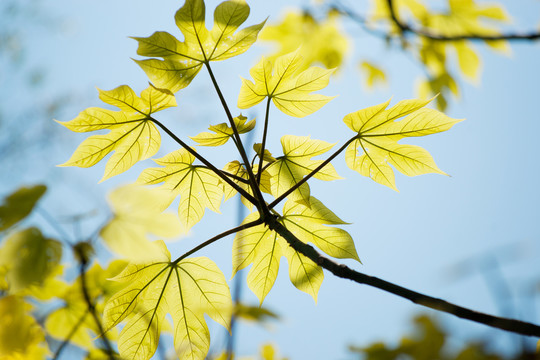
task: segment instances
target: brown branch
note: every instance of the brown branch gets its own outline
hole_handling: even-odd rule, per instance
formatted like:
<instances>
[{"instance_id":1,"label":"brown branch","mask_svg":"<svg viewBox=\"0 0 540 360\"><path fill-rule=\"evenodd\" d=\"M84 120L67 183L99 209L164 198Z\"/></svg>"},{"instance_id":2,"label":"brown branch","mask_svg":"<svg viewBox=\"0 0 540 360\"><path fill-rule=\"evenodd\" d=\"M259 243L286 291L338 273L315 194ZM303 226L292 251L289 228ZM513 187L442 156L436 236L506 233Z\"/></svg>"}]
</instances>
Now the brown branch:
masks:
<instances>
[{"instance_id":1,"label":"brown branch","mask_svg":"<svg viewBox=\"0 0 540 360\"><path fill-rule=\"evenodd\" d=\"M424 28L416 28L401 21L398 17L395 9L393 0L387 0L387 4L392 22L399 28L402 33L410 32L422 37L428 38L432 40L443 41L475 40L487 41L506 40L536 40L540 39L540 32L520 33L511 33L491 35L485 35L470 33L472 34L446 35L438 34Z\"/></svg>"},{"instance_id":2,"label":"brown branch","mask_svg":"<svg viewBox=\"0 0 540 360\"><path fill-rule=\"evenodd\" d=\"M361 273L351 269L343 264L339 264L321 255L311 246L302 242L291 233L284 225L279 222L277 217L269 217L266 222L270 228L275 231L286 240L293 249L299 252L320 266L338 277L351 280L357 283L371 286L409 300L414 303L420 305L439 311L448 313L460 318L466 319L492 327L523 335L529 336L540 337L540 326L530 323L517 320L499 317L479 312L453 304L441 299L419 293L384 280Z\"/></svg>"}]
</instances>

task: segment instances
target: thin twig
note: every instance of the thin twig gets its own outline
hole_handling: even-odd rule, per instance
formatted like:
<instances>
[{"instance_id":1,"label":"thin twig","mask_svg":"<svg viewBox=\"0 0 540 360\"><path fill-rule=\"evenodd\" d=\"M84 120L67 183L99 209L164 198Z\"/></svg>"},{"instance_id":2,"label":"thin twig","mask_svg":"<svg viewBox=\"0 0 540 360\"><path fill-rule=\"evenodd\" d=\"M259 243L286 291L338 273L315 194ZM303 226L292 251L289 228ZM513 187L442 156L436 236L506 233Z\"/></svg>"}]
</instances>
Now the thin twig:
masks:
<instances>
[{"instance_id":1,"label":"thin twig","mask_svg":"<svg viewBox=\"0 0 540 360\"><path fill-rule=\"evenodd\" d=\"M268 205L268 208L271 209L277 205L291 193L297 189L306 182L323 168L329 163L344 150L346 149L348 145L358 138L358 135L356 135L350 139L334 153L310 173L304 177L298 182L290 188Z\"/></svg>"},{"instance_id":2,"label":"thin twig","mask_svg":"<svg viewBox=\"0 0 540 360\"><path fill-rule=\"evenodd\" d=\"M71 339L75 334L84 321L89 312L89 309L87 309L73 327L66 337L62 342L56 351L53 357L53 360L57 360L60 356L65 347L68 345Z\"/></svg>"},{"instance_id":3,"label":"thin twig","mask_svg":"<svg viewBox=\"0 0 540 360\"><path fill-rule=\"evenodd\" d=\"M536 40L540 39L540 32L520 33L511 33L491 35L479 34L469 33L471 34L445 35L439 34L424 28L417 28L403 22L399 19L395 10L394 1L392 0L387 0L387 4L389 9L390 17L393 22L403 33L410 32L422 37L428 38L432 40L443 41L475 40L487 41L508 40Z\"/></svg>"},{"instance_id":4,"label":"thin twig","mask_svg":"<svg viewBox=\"0 0 540 360\"><path fill-rule=\"evenodd\" d=\"M172 262L176 264L181 261L197 251L205 247L222 238L240 231L246 229L262 224L263 220L260 218L256 220L236 227L221 233L202 243L197 246L191 250L182 255Z\"/></svg>"},{"instance_id":5,"label":"thin twig","mask_svg":"<svg viewBox=\"0 0 540 360\"><path fill-rule=\"evenodd\" d=\"M269 118L270 105L271 101L271 97L268 97L266 107L264 126L261 147L259 157L259 163L257 177L257 184L260 185L260 182L262 171L263 166L265 149L267 137Z\"/></svg>"},{"instance_id":6,"label":"thin twig","mask_svg":"<svg viewBox=\"0 0 540 360\"><path fill-rule=\"evenodd\" d=\"M74 249L77 253L80 263L80 269L81 287L83 295L89 311L93 318L97 328L98 332L101 336L102 341L109 359L111 360L115 360L114 351L111 344L104 331L104 329L94 304L91 299L89 294L86 282L86 268L88 264L88 260L83 250L79 247L74 247Z\"/></svg>"},{"instance_id":7,"label":"thin twig","mask_svg":"<svg viewBox=\"0 0 540 360\"><path fill-rule=\"evenodd\" d=\"M264 199L255 177L245 150L235 123L229 108L210 66L209 62L205 62L205 64L221 103L225 111L236 140L237 148L245 165L248 174L251 187L256 199L258 200L254 205L258 208L259 212L265 216L269 214L269 212L265 205Z\"/></svg>"}]
</instances>

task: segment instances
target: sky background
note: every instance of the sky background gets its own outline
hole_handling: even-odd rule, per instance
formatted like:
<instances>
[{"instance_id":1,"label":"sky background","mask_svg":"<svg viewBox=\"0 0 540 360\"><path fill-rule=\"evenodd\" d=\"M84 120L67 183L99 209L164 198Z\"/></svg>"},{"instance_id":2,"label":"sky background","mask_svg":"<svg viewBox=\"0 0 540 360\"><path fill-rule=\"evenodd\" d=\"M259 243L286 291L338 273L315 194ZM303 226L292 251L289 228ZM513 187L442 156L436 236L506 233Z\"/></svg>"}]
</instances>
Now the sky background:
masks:
<instances>
[{"instance_id":1,"label":"sky background","mask_svg":"<svg viewBox=\"0 0 540 360\"><path fill-rule=\"evenodd\" d=\"M538 134L540 130L540 118L538 114L539 43L512 43L512 54L504 56L477 45L482 57L482 80L476 85L461 80L462 98L451 101L446 113L451 117L467 119L447 132L406 142L427 148L441 169L452 176L426 175L414 178L395 175L399 194L348 169L342 155L333 164L344 179L334 182L310 181L311 191L341 218L352 223L345 228L353 236L362 265L349 261L343 261L357 270L469 308L539 323L540 305L537 297L540 278L537 258L540 253ZM107 216L105 194L116 186L134 181L142 169L153 165L149 159L125 173L98 185L104 170L104 161L90 169L58 168L87 135L71 133L51 120L68 121L89 106L101 106L95 87L107 90L127 83L138 93L147 86L147 77L130 58L136 58L136 42L127 36L147 36L160 29L181 37L174 23L174 13L184 2L165 0L153 2L138 0L43 0L26 2L38 15L11 19L8 26L20 26L24 35L25 54L17 67L3 59L0 81L1 140L9 137L29 152L3 153L0 195L4 196L21 184L48 183L49 191L41 206L60 221L74 214L94 214L76 231L87 237ZM277 345L281 354L292 359L353 359L346 345L363 346L377 340L397 341L410 327L410 317L424 311L440 319L453 334L449 344L457 346L474 337L489 337L498 351L517 350L519 342L515 336L445 315L438 315L392 295L326 275L316 305L311 297L295 289L288 279L287 262L283 259L277 281L263 305L281 315L281 320L264 325L241 324L237 341L239 355L253 355L261 344L271 342ZM388 50L380 40L364 33L353 23L343 25L356 38L345 65L321 93L339 96L314 115L301 119L291 118L272 108L268 148L275 154L280 153L280 136L290 134L341 144L352 135L341 119L348 113L386 101L393 96L393 102L415 97L415 84L421 74L421 68L399 50ZM190 86L177 94L178 107L159 114L159 118L184 140L226 119L206 73L202 70ZM234 113L241 77L249 77L249 70L271 46L263 43L230 60L211 65ZM171 244L171 253L179 255L212 236L238 224L238 201L225 202L219 215L208 210L203 220L193 228L190 236ZM540 4L536 1L503 2L519 30L538 28ZM251 1L252 13L246 24L255 24L268 17L271 24L279 20L287 7L309 3L305 1ZM387 71L389 86L368 91L356 63L361 59L371 60ZM37 119L39 131L47 131L47 140L36 144L26 135L31 129L11 135L5 129L14 113L26 125L24 113ZM232 236L199 252L215 261L230 279ZM223 166L234 149L228 144L225 151L205 148L198 151ZM212 346L220 347L226 334L211 320ZM44 78L38 86L27 86L29 69L38 69ZM49 109L45 117L40 108L57 98L66 99L66 106ZM176 149L175 144L164 135L158 157ZM501 281L510 288L512 298L494 296L492 284L500 291ZM250 117L262 118L264 104L243 112ZM259 303L245 285L242 297L246 303ZM219 1L207 1L207 12L211 13ZM55 231L43 223L43 230L52 236ZM101 261L106 261L105 249L100 249ZM263 131L257 127L257 139Z\"/></svg>"}]
</instances>

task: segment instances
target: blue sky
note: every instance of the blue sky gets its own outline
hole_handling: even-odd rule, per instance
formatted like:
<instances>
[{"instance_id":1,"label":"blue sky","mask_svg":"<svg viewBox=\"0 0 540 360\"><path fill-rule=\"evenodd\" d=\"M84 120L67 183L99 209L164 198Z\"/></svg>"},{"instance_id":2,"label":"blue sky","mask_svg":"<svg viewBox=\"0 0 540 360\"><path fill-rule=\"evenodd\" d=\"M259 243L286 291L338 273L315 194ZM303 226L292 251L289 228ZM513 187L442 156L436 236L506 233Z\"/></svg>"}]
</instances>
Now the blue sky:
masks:
<instances>
[{"instance_id":1,"label":"blue sky","mask_svg":"<svg viewBox=\"0 0 540 360\"><path fill-rule=\"evenodd\" d=\"M539 45L528 43L513 44L511 56L501 56L479 45L483 65L481 84L474 85L463 82L461 99L452 102L447 112L449 116L467 119L448 132L411 141L429 150L440 168L452 176L428 175L412 178L396 175L399 194L347 169L342 155L335 163L338 173L347 179L331 183L311 182L312 193L351 225L345 227L353 236L363 265L345 262L360 271L474 309L499 314L499 303L494 299L485 276L500 279L495 271L500 272L514 295L511 316L538 323L539 302L524 297L540 280L537 257L540 252L538 165L537 135L540 131L540 119L538 115ZM62 121L70 120L87 107L100 105L95 88L110 89L126 83L138 92L145 88L148 80L130 57L136 57L136 42L127 36L147 36L159 29L180 36L172 18L182 2L165 0L153 5L141 0L43 1L41 8L58 20L58 32L29 27L27 61L47 70L44 86L30 95L39 100L56 93L73 92L81 100L53 116ZM287 264L283 259L277 283L263 304L283 317L267 326L241 325L237 342L239 355L255 354L259 345L270 341L278 346L281 354L292 359L350 359L354 357L346 351L347 344L364 345L381 338L395 341L408 329L410 316L424 309L389 294L326 275L317 304L307 295L296 290L288 281ZM280 152L279 139L284 134L304 135L341 144L351 135L341 119L348 113L383 102L393 96L393 101L415 97L414 85L420 74L419 68L399 51L388 51L380 41L358 31L353 24L345 24L357 36L348 64L322 93L339 96L314 115L303 119L292 119L272 108L269 148L275 153ZM51 213L61 216L103 208L105 193L117 185L134 181L143 167L152 165L149 161L113 179L97 184L103 173L104 163L92 169L58 168L53 166L64 162L84 136L72 134L57 126L65 142L44 161L30 166L31 170L3 180L1 194L6 193L21 182L62 182L62 188L52 188L44 203ZM191 85L177 94L179 106L161 117L181 137L194 136L209 125L224 121L224 115L207 75L203 71ZM229 201L222 209L221 215L208 212L189 237L172 245L171 252L180 254L217 233L237 225L237 202ZM248 70L268 47L257 46L244 55L215 65L214 70L229 103L234 109L240 85L240 76L249 77ZM517 346L516 337L444 315L435 315L458 334L450 342L456 345L473 336L488 336L496 339L499 350L509 351ZM361 57L378 63L389 72L389 87L370 92L366 90L355 63ZM286 6L303 2L278 0L270 2L249 2L253 9L248 24L258 23L268 16L270 22L278 21ZM528 1L520 6L505 2L518 28L534 28L540 4ZM231 237L199 253L210 257L222 268L227 278L231 275ZM222 153L204 149L200 151L221 165L227 159ZM212 341L218 346L225 336L217 324L212 324ZM29 100L15 96L12 107L28 107ZM160 155L176 149L172 141L164 140ZM245 301L256 304L256 299L246 287L242 295ZM263 107L243 112L261 118ZM207 9L211 11L220 1L207 1ZM94 224L86 224L82 231L90 231ZM2 95L8 96L7 88L2 84Z\"/></svg>"}]
</instances>

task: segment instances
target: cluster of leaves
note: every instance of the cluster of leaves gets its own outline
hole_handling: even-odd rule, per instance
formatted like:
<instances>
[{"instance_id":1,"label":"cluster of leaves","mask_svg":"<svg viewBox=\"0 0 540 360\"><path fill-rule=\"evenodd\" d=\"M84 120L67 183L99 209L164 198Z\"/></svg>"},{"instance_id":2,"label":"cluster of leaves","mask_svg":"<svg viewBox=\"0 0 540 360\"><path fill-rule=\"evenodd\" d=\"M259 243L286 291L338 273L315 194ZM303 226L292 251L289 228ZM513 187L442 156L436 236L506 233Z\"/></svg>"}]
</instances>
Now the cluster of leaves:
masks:
<instances>
[{"instance_id":1,"label":"cluster of leaves","mask_svg":"<svg viewBox=\"0 0 540 360\"><path fill-rule=\"evenodd\" d=\"M473 35L493 50L506 54L511 52L507 40L482 40L482 37L500 36L503 26L509 23L510 19L502 5L480 4L473 0L448 0L447 7L431 6L428 1L414 0L372 0L370 8L362 9L363 4L347 7L339 0L326 0L301 14L292 10L286 13L281 21L267 27L262 31L261 40L278 42L281 53L291 51L305 43L309 43L305 50L307 64L319 63L329 67L336 67L346 60L348 51L356 36L354 30L344 31L342 23L351 19L360 24L367 34L382 37L390 44L397 42L403 51L409 52L424 71L419 83L418 93L421 98L439 94L436 100L439 109L445 110L450 96L459 97L460 93L459 81L463 78L474 83L478 83L481 71L481 60L477 48L470 39L451 39L455 37ZM369 89L388 80L382 67L379 60L375 64L370 56L362 54L365 59L357 61ZM396 23L394 16L405 26L413 31L404 32ZM332 38L331 46L327 46L327 38ZM458 68L454 68L454 56L457 60Z\"/></svg>"},{"instance_id":2,"label":"cluster of leaves","mask_svg":"<svg viewBox=\"0 0 540 360\"><path fill-rule=\"evenodd\" d=\"M262 302L274 284L282 255L288 260L291 283L315 299L323 280L322 268L288 243L287 237L294 237L305 243L311 243L331 257L359 260L352 237L337 225L347 224L311 194L307 180L312 177L325 181L340 179L331 161L343 151L349 168L396 190L392 167L409 176L430 173L442 173L426 151L416 146L397 144L403 137L422 136L447 130L458 121L425 107L431 100L404 100L389 108L389 102L348 114L343 120L354 133L342 147L324 160L313 159L329 152L334 145L307 137L286 135L281 138L283 154L277 157L265 148L271 102L286 115L302 117L312 114L330 101L332 97L313 93L326 87L334 70L307 66L314 56L304 58L302 49L260 60L250 71L251 80L243 79L237 106L241 109L248 109L266 100L263 141L254 145L257 155L251 162L247 157L240 135L252 131L256 124L242 115L233 117L211 68L211 62L226 59L243 53L254 43L265 22L238 30L249 14L249 6L242 0L225 1L215 9L213 30L207 30L205 24L205 7L202 0L187 0L174 17L184 38L182 42L166 32L157 32L146 38L134 38L139 42L138 54L151 59L136 60L153 83L138 96L127 84L109 91L99 91L101 100L119 110L89 108L70 121L62 124L73 131L86 132L108 129L110 133L91 136L80 145L65 166L89 167L95 165L110 153L103 180L126 171L138 162L154 155L161 145L159 127L182 147L154 161L160 166L144 169L136 182L147 185L163 184L158 188L164 197L156 197L154 204L115 204L116 219L102 231L102 237L114 248L132 262L114 279L125 286L110 298L104 309L104 329L109 330L122 322L127 322L119 334L118 347L121 356L132 359L149 359L156 352L161 331L169 327L166 315L171 315L175 350L180 358L202 359L208 354L210 338L204 314L225 327L229 328L232 306L228 284L219 268L208 258L190 256L197 250L227 235L236 233L233 248L233 273L251 265L247 281L250 288ZM208 131L190 138L200 146L220 146L232 139L239 152L242 161L233 160L220 170L155 118L155 113L177 105L173 94L186 87L203 67L207 68L229 122L210 126ZM134 237L128 234L137 219L152 219L141 212L151 209L165 210L179 196L178 213L182 230L186 232L201 220L207 207L217 212L222 202L238 193L253 212L238 227L217 235L189 252L173 259L162 241L151 243L142 238L135 238L136 247L123 252ZM136 225L163 236L173 234L174 225L155 227L144 220ZM327 57L326 64L337 65L341 57ZM274 207L287 199L280 213ZM332 35L332 26L321 30ZM150 249L141 258L141 249Z\"/></svg>"},{"instance_id":3,"label":"cluster of leaves","mask_svg":"<svg viewBox=\"0 0 540 360\"><path fill-rule=\"evenodd\" d=\"M7 343L6 354L17 353L23 348L45 354L49 351L43 341L46 334L63 341L56 354L69 342L86 350L89 358L104 357L115 358L110 342L117 341L120 358L149 360L156 352L161 334L167 332L173 335L175 353L182 359L205 359L210 349L210 335L204 314L229 330L234 309L228 284L222 272L211 259L192 256L195 252L228 235L235 235L232 252L233 274L250 266L247 283L262 304L276 281L281 257L287 258L291 283L315 300L324 277L322 266L290 243L311 244L332 258L360 260L351 235L340 227L347 224L312 194L307 180L333 181L341 178L331 162L343 152L349 168L396 191L394 169L408 176L442 172L427 151L417 146L400 144L402 138L428 135L448 130L459 121L425 106L432 100L403 100L390 107L390 101L346 114L342 120L352 130L351 137L332 153L334 144L304 136L284 135L281 139L282 150L278 156L266 148L271 104L286 115L301 118L312 114L327 104L334 97L314 93L326 87L334 70L310 65L315 60L332 67L340 64L346 41L337 42L332 56L324 53L329 49L310 44L299 49L283 46L280 53L260 60L250 71L251 79L242 79L237 105L238 109L248 109L266 101L262 140L254 145L255 157L248 160L241 135L256 130L256 121L240 114L234 117L220 89L210 63L242 54L255 42L265 22L239 29L249 15L249 6L242 0L228 0L215 7L213 29L206 29L206 10L203 0L187 0L174 17L184 41L166 32L157 32L146 38L138 37L138 54L146 58L136 61L152 81L138 96L130 86L123 85L109 91L99 90L100 99L117 110L95 107L84 110L74 120L60 123L75 132L100 132L83 141L63 166L92 167L107 158L102 181L125 172L139 162L154 156L160 148L163 131L181 148L153 161L159 166L145 168L138 177L137 184L161 186L119 188L110 195L112 217L95 232L111 250L127 261L114 261L106 268L91 263L93 238L70 246L79 262L78 277L72 284L62 280L62 246L58 240L48 239L36 227L20 230L13 227L28 214L44 191L43 187L23 189L7 198L0 210L0 231L10 230L0 253L1 287L9 296L2 298L2 311L16 313L28 332L36 333L24 345ZM220 169L155 118L156 113L177 106L175 93L187 87L203 67L207 70L225 112L227 122L209 126L209 131L190 137L198 146L217 147L233 141L241 160L233 159ZM238 194L251 212L239 226L216 235L184 254L172 257L162 238L174 238L186 233L202 219L207 208L219 213L220 204ZM28 296L44 302L58 298L62 305L48 314L42 327L29 317ZM308 31L317 32L323 37L337 36L333 22L323 26L303 15ZM179 197L178 216L163 212ZM264 36L269 40L282 30L270 27ZM263 358L275 358L272 351L264 350ZM297 29L298 38L306 37L305 29ZM101 347L90 340L99 335ZM122 322L123 327L118 334L114 330Z\"/></svg>"}]
</instances>

